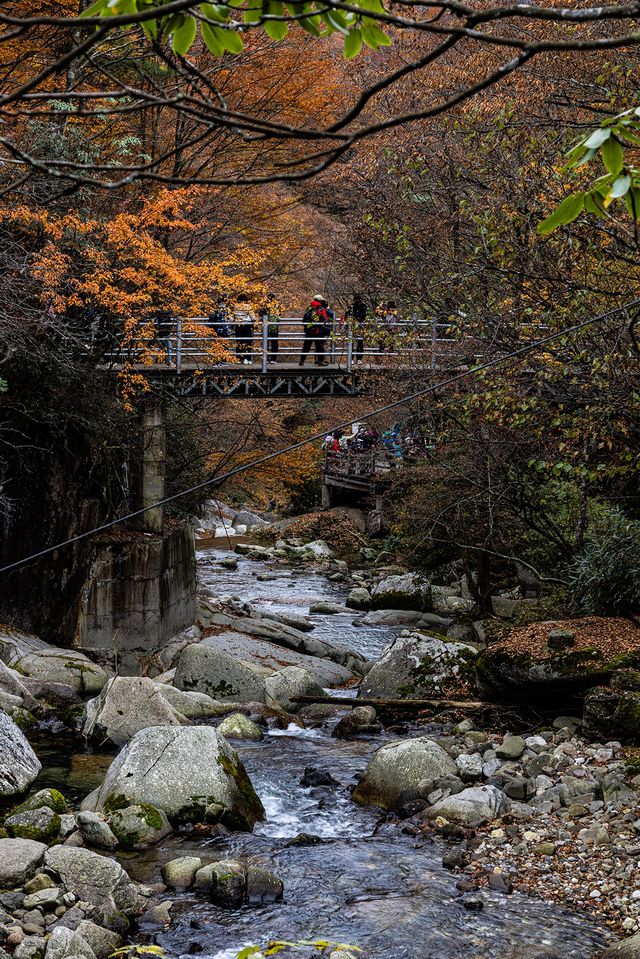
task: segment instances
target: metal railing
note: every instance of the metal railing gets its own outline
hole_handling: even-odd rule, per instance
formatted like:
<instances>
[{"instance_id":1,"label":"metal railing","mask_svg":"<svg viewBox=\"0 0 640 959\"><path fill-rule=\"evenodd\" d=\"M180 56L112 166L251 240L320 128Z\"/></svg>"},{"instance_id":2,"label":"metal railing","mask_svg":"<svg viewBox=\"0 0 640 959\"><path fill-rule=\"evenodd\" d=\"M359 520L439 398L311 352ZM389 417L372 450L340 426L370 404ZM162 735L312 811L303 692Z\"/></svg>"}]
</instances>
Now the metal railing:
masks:
<instances>
[{"instance_id":1,"label":"metal railing","mask_svg":"<svg viewBox=\"0 0 640 959\"><path fill-rule=\"evenodd\" d=\"M243 363L264 373L284 367L311 365L326 366L348 371L360 365L374 366L401 358L405 364L412 357L415 363L435 365L439 346L446 345L450 348L457 342L453 337L451 324L413 319L409 321L399 320L392 324L368 322L361 326L336 321L326 335L309 336L301 317L283 317L278 320L276 335L273 322L260 319L253 324L253 335L239 335L230 324L216 323L205 317L177 318L170 324L165 321L154 339L134 345L121 345L106 353L105 362L113 366L159 364L177 372L209 369L220 366L229 368ZM221 358L221 347L228 355ZM224 335L225 328L231 331Z\"/></svg>"}]
</instances>

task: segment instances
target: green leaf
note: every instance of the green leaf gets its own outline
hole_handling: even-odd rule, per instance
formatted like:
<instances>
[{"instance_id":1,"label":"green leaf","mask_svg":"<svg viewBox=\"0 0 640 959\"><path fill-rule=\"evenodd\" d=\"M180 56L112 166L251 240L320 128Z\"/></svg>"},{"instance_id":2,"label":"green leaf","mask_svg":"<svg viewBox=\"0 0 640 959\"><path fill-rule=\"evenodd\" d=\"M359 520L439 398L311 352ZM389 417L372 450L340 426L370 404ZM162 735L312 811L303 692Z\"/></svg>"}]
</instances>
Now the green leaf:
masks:
<instances>
[{"instance_id":1,"label":"green leaf","mask_svg":"<svg viewBox=\"0 0 640 959\"><path fill-rule=\"evenodd\" d=\"M264 25L264 29L267 35L274 41L280 41L286 37L288 33L288 24L284 21L266 21Z\"/></svg>"},{"instance_id":2,"label":"green leaf","mask_svg":"<svg viewBox=\"0 0 640 959\"><path fill-rule=\"evenodd\" d=\"M628 213L635 220L640 220L640 189L636 187L632 187L625 196L625 203Z\"/></svg>"},{"instance_id":3,"label":"green leaf","mask_svg":"<svg viewBox=\"0 0 640 959\"><path fill-rule=\"evenodd\" d=\"M80 18L94 17L100 14L108 4L108 0L95 0L88 8L79 14Z\"/></svg>"},{"instance_id":4,"label":"green leaf","mask_svg":"<svg viewBox=\"0 0 640 959\"><path fill-rule=\"evenodd\" d=\"M362 38L369 48L376 49L381 46L387 46L391 45L391 39L375 24L371 24L362 29Z\"/></svg>"},{"instance_id":5,"label":"green leaf","mask_svg":"<svg viewBox=\"0 0 640 959\"><path fill-rule=\"evenodd\" d=\"M256 23L260 21L263 15L263 6L256 1L258 0L250 0L250 4L244 12L243 18L246 23Z\"/></svg>"},{"instance_id":6,"label":"green leaf","mask_svg":"<svg viewBox=\"0 0 640 959\"><path fill-rule=\"evenodd\" d=\"M234 30L228 29L218 31L221 35L221 41L225 49L232 54L239 54L243 52L244 48L244 43L241 35Z\"/></svg>"},{"instance_id":7,"label":"green leaf","mask_svg":"<svg viewBox=\"0 0 640 959\"><path fill-rule=\"evenodd\" d=\"M611 134L611 130L600 128L593 132L584 142L584 147L588 149L599 149L606 140L608 140Z\"/></svg>"},{"instance_id":8,"label":"green leaf","mask_svg":"<svg viewBox=\"0 0 640 959\"><path fill-rule=\"evenodd\" d=\"M582 211L584 207L585 197L583 193L578 193L565 198L556 209L553 213L539 224L537 230L540 235L545 235L552 232L558 227L569 223L576 219Z\"/></svg>"},{"instance_id":9,"label":"green leaf","mask_svg":"<svg viewBox=\"0 0 640 959\"><path fill-rule=\"evenodd\" d=\"M585 211L600 217L606 217L606 213L603 206L601 198L599 193L595 192L585 194Z\"/></svg>"},{"instance_id":10,"label":"green leaf","mask_svg":"<svg viewBox=\"0 0 640 959\"><path fill-rule=\"evenodd\" d=\"M602 146L601 151L602 160L606 168L611 174L616 175L622 171L624 164L624 156L621 144L615 137L609 137Z\"/></svg>"},{"instance_id":11,"label":"green leaf","mask_svg":"<svg viewBox=\"0 0 640 959\"><path fill-rule=\"evenodd\" d=\"M190 49L195 39L197 30L196 20L192 16L188 15L184 17L182 25L175 30L172 37L172 48L175 54L179 56L185 56Z\"/></svg>"},{"instance_id":12,"label":"green leaf","mask_svg":"<svg viewBox=\"0 0 640 959\"><path fill-rule=\"evenodd\" d=\"M631 184L631 178L628 174L617 178L614 182L608 195L613 199L616 199L625 196L629 191Z\"/></svg>"},{"instance_id":13,"label":"green leaf","mask_svg":"<svg viewBox=\"0 0 640 959\"><path fill-rule=\"evenodd\" d=\"M201 22L201 34L208 49L214 56L219 57L223 56L226 48L223 46L220 35L224 32L216 28L205 22Z\"/></svg>"},{"instance_id":14,"label":"green leaf","mask_svg":"<svg viewBox=\"0 0 640 959\"><path fill-rule=\"evenodd\" d=\"M159 31L158 30L158 22L155 20L151 20L147 21L142 21L141 26L143 31L147 37L149 39L153 41L157 40Z\"/></svg>"},{"instance_id":15,"label":"green leaf","mask_svg":"<svg viewBox=\"0 0 640 959\"><path fill-rule=\"evenodd\" d=\"M202 13L209 19L221 23L226 23L229 19L229 13L227 8L209 3L204 3L201 5Z\"/></svg>"},{"instance_id":16,"label":"green leaf","mask_svg":"<svg viewBox=\"0 0 640 959\"><path fill-rule=\"evenodd\" d=\"M344 48L343 52L346 60L350 60L358 56L362 48L363 42L361 30L358 28L352 28L344 39Z\"/></svg>"}]
</instances>

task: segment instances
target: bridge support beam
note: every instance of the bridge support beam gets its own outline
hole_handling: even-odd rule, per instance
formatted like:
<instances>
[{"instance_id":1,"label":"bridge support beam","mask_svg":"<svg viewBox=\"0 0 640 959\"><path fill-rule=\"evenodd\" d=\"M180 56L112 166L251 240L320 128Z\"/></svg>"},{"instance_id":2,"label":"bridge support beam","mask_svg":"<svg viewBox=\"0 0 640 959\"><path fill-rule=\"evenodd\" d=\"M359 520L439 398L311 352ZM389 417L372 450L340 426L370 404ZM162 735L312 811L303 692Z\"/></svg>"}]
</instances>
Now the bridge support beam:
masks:
<instances>
[{"instance_id":1,"label":"bridge support beam","mask_svg":"<svg viewBox=\"0 0 640 959\"><path fill-rule=\"evenodd\" d=\"M332 504L331 499L331 490L328 484L323 480L321 487L321 507L323 510L330 509Z\"/></svg>"},{"instance_id":2,"label":"bridge support beam","mask_svg":"<svg viewBox=\"0 0 640 959\"><path fill-rule=\"evenodd\" d=\"M141 506L146 509L165 497L166 440L165 408L163 401L150 401L144 405L142 414L143 440ZM164 531L164 508L160 506L149 509L141 517L141 525L145 531L161 535Z\"/></svg>"}]
</instances>

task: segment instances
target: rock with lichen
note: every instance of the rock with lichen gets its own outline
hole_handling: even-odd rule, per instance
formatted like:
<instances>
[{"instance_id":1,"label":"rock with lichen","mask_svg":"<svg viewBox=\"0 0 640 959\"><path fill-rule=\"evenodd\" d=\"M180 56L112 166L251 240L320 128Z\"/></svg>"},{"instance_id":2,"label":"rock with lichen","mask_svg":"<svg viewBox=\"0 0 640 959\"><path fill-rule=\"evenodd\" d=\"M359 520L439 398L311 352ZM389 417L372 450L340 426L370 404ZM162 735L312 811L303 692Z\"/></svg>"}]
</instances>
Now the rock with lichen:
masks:
<instances>
[{"instance_id":1,"label":"rock with lichen","mask_svg":"<svg viewBox=\"0 0 640 959\"><path fill-rule=\"evenodd\" d=\"M132 805L148 804L164 812L172 824L203 822L207 809L213 805L221 807L220 821L230 828L251 829L255 822L264 818L264 809L238 756L216 729L206 726L180 727L156 727L140 730L123 749L111 765L101 786L83 803L83 807L109 814Z\"/></svg>"}]
</instances>

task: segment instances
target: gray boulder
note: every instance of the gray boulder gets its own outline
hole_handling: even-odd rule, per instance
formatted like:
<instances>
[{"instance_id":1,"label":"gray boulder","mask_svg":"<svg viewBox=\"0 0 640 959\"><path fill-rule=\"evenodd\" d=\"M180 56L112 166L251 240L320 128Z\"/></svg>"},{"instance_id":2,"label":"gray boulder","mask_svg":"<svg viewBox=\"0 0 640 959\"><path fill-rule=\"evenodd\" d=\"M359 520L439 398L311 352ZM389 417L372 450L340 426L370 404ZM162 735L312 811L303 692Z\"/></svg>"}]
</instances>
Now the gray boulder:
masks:
<instances>
[{"instance_id":1,"label":"gray boulder","mask_svg":"<svg viewBox=\"0 0 640 959\"><path fill-rule=\"evenodd\" d=\"M418 699L440 694L445 684L448 689L472 680L477 651L469 645L426 635L420 632L402 633L388 645L363 680L358 695L365 698L397 698Z\"/></svg>"},{"instance_id":2,"label":"gray boulder","mask_svg":"<svg viewBox=\"0 0 640 959\"><path fill-rule=\"evenodd\" d=\"M151 679L143 677L113 677L106 683L98 697L86 703L83 730L85 737L102 743L110 742L120 747L128 742L139 730L152 726L178 726L184 722L184 718L174 709L163 695L162 688Z\"/></svg>"},{"instance_id":3,"label":"gray boulder","mask_svg":"<svg viewBox=\"0 0 640 959\"><path fill-rule=\"evenodd\" d=\"M350 668L362 658L349 649L329 643L283 623L247 615L238 615L222 609L213 608L208 612L203 610L201 617L205 625L228 626L230 630L267 640L271 643L311 656L325 657L340 665Z\"/></svg>"},{"instance_id":4,"label":"gray boulder","mask_svg":"<svg viewBox=\"0 0 640 959\"><path fill-rule=\"evenodd\" d=\"M371 595L368 589L364 587L354 587L350 592L346 601L346 606L351 609L358 610L368 609L371 604Z\"/></svg>"},{"instance_id":5,"label":"gray boulder","mask_svg":"<svg viewBox=\"0 0 640 959\"><path fill-rule=\"evenodd\" d=\"M403 575L390 576L382 580L374 587L371 598L371 606L376 609L404 609L425 611L429 609L431 604L431 584L425 579L410 572Z\"/></svg>"},{"instance_id":6,"label":"gray boulder","mask_svg":"<svg viewBox=\"0 0 640 959\"><path fill-rule=\"evenodd\" d=\"M33 875L42 862L47 849L47 844L29 839L0 839L0 888L9 889L24 885L27 880Z\"/></svg>"},{"instance_id":7,"label":"gray boulder","mask_svg":"<svg viewBox=\"0 0 640 959\"><path fill-rule=\"evenodd\" d=\"M220 806L220 820L230 828L251 829L255 822L264 818L264 810L237 755L216 729L206 726L187 727L151 727L138 732L111 764L101 787L92 796L92 804L96 810L107 812L133 804L149 804L165 813L170 821L175 823L204 821L207 808L213 805Z\"/></svg>"},{"instance_id":8,"label":"gray boulder","mask_svg":"<svg viewBox=\"0 0 640 959\"><path fill-rule=\"evenodd\" d=\"M203 693L194 691L188 692L178 689L172 685L163 684L159 687L161 694L171 707L184 717L188 719L199 718L208 718L218 716L226 712L227 707Z\"/></svg>"},{"instance_id":9,"label":"gray boulder","mask_svg":"<svg viewBox=\"0 0 640 959\"><path fill-rule=\"evenodd\" d=\"M98 959L107 959L117 949L121 946L123 941L120 935L89 920L82 920L78 925L76 931L79 936L88 944Z\"/></svg>"},{"instance_id":10,"label":"gray boulder","mask_svg":"<svg viewBox=\"0 0 640 959\"><path fill-rule=\"evenodd\" d=\"M430 818L442 817L448 820L452 820L472 828L476 827L492 820L506 812L509 807L509 801L505 794L494 786L484 785L469 788L439 801L429 809L426 815Z\"/></svg>"},{"instance_id":11,"label":"gray boulder","mask_svg":"<svg viewBox=\"0 0 640 959\"><path fill-rule=\"evenodd\" d=\"M109 678L107 672L76 650L66 649L51 646L36 637L3 629L0 633L0 660L24 676L43 681L61 683L71 686L78 692L85 694L96 694Z\"/></svg>"},{"instance_id":12,"label":"gray boulder","mask_svg":"<svg viewBox=\"0 0 640 959\"><path fill-rule=\"evenodd\" d=\"M9 716L5 712L0 712L0 798L18 795L26 791L37 777L41 769L41 765L25 736Z\"/></svg>"},{"instance_id":13,"label":"gray boulder","mask_svg":"<svg viewBox=\"0 0 640 959\"><path fill-rule=\"evenodd\" d=\"M352 799L361 804L372 804L391 810L398 808L402 803L402 795L408 790L415 789L422 780L432 780L449 775L456 776L457 770L455 762L437 743L426 737L397 741L384 745L374 755L352 794Z\"/></svg>"},{"instance_id":14,"label":"gray boulder","mask_svg":"<svg viewBox=\"0 0 640 959\"><path fill-rule=\"evenodd\" d=\"M596 954L595 959L640 959L640 934L637 934L618 942Z\"/></svg>"},{"instance_id":15,"label":"gray boulder","mask_svg":"<svg viewBox=\"0 0 640 959\"><path fill-rule=\"evenodd\" d=\"M45 959L72 959L72 957L84 957L84 959L96 959L95 953L83 937L78 932L62 926L54 928L46 948Z\"/></svg>"},{"instance_id":16,"label":"gray boulder","mask_svg":"<svg viewBox=\"0 0 640 959\"><path fill-rule=\"evenodd\" d=\"M77 815L76 820L79 829L85 842L89 845L108 850L112 850L116 849L118 845L118 841L104 818L100 815L96 813L88 811L82 811Z\"/></svg>"},{"instance_id":17,"label":"gray boulder","mask_svg":"<svg viewBox=\"0 0 640 959\"><path fill-rule=\"evenodd\" d=\"M205 645L196 644L189 646L182 651L178 660L174 681L174 685L181 690L204 693L219 701L244 702L256 701L265 702L265 685L264 680L243 663L217 650Z\"/></svg>"},{"instance_id":18,"label":"gray boulder","mask_svg":"<svg viewBox=\"0 0 640 959\"><path fill-rule=\"evenodd\" d=\"M358 625L369 626L408 626L418 624L422 619L423 614L419 611L415 610L394 610L379 609L369 611L363 618L357 621Z\"/></svg>"},{"instance_id":19,"label":"gray boulder","mask_svg":"<svg viewBox=\"0 0 640 959\"><path fill-rule=\"evenodd\" d=\"M162 878L166 885L173 889L181 891L189 889L193 884L196 874L202 867L202 860L197 857L184 856L167 862L162 868Z\"/></svg>"},{"instance_id":20,"label":"gray boulder","mask_svg":"<svg viewBox=\"0 0 640 959\"><path fill-rule=\"evenodd\" d=\"M126 872L116 861L84 848L62 845L50 848L45 855L45 866L54 874L58 876L66 892L74 893L79 900L85 901L96 907L107 916L113 916L119 912L129 916L138 910L138 897L136 887L131 882Z\"/></svg>"},{"instance_id":21,"label":"gray boulder","mask_svg":"<svg viewBox=\"0 0 640 959\"><path fill-rule=\"evenodd\" d=\"M250 741L259 741L263 739L263 735L262 731L258 725L242 713L236 712L227 716L217 728L219 733L228 738Z\"/></svg>"},{"instance_id":22,"label":"gray boulder","mask_svg":"<svg viewBox=\"0 0 640 959\"><path fill-rule=\"evenodd\" d=\"M140 849L158 842L172 831L166 815L163 811L145 803L129 806L111 813L109 823L112 831L121 847L127 849Z\"/></svg>"},{"instance_id":23,"label":"gray boulder","mask_svg":"<svg viewBox=\"0 0 640 959\"><path fill-rule=\"evenodd\" d=\"M347 612L346 606L328 601L316 601L309 606L309 614L330 615L337 615Z\"/></svg>"},{"instance_id":24,"label":"gray boulder","mask_svg":"<svg viewBox=\"0 0 640 959\"><path fill-rule=\"evenodd\" d=\"M288 711L294 711L300 707L301 703L294 703L291 697L298 696L312 696L322 700L326 695L325 691L317 682L306 669L294 666L289 666L272 674L266 681L266 703L279 706Z\"/></svg>"}]
</instances>

